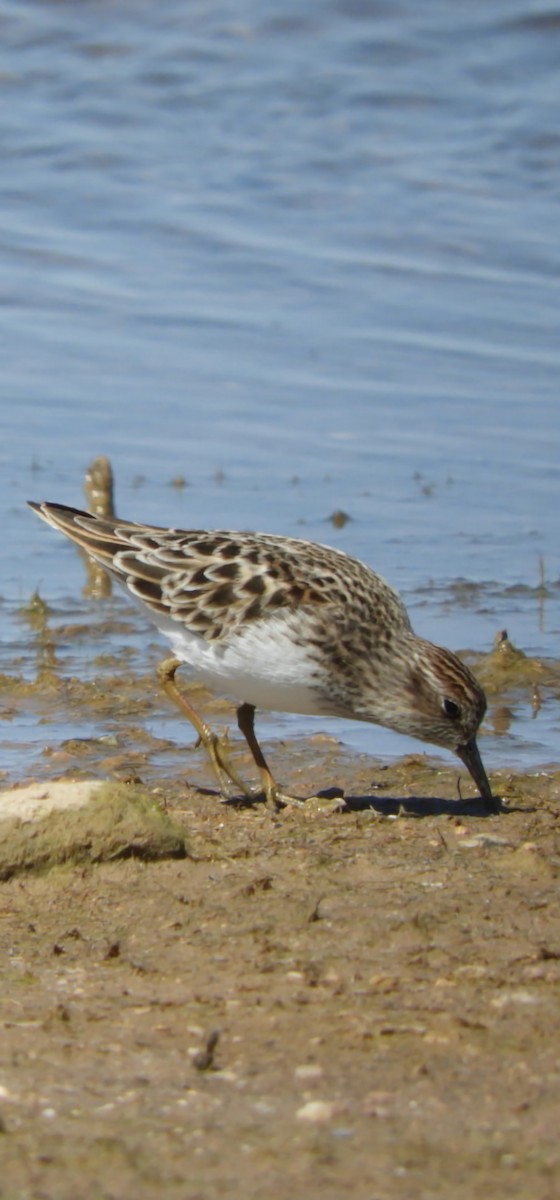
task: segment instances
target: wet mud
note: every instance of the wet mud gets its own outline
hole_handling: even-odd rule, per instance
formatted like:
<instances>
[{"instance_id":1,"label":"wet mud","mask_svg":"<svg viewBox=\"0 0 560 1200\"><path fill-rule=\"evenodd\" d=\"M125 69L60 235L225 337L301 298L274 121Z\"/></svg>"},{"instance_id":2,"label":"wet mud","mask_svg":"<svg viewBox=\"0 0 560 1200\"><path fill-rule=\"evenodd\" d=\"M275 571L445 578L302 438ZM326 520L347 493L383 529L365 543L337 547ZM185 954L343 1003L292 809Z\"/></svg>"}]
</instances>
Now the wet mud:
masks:
<instances>
[{"instance_id":1,"label":"wet mud","mask_svg":"<svg viewBox=\"0 0 560 1200\"><path fill-rule=\"evenodd\" d=\"M493 791L504 799L504 812L487 817L463 768L420 751L389 765L349 751L327 736L262 743L277 777L294 795L319 797L300 808L272 812L262 803L221 803L204 756L185 727L185 744L149 733L147 726L165 705L152 672L144 674L126 644L114 655L103 648L128 627L113 615L93 626L56 622L38 596L22 615L35 637L35 670L1 676L0 701L5 721L35 715L45 724L39 776L48 780L107 779L118 787L98 821L109 851L100 850L89 825L75 828L69 854L59 825L51 823L51 855L10 857L7 827L1 900L0 1197L36 1200L154 1200L213 1200L224 1196L385 1200L470 1200L474 1195L555 1200L560 1172L558 1141L560 932L560 769L553 765L528 773L490 772ZM502 720L520 692L535 705L560 693L559 664L527 659L500 633L490 654L468 659L488 690L491 722ZM60 649L95 638L100 650L88 680L69 672ZM231 706L190 684L188 696L217 729L232 721ZM75 717L95 727L94 736L56 739L57 720ZM165 840L156 854L141 853L140 812ZM249 751L232 735L231 755L243 777L253 775Z\"/></svg>"},{"instance_id":2,"label":"wet mud","mask_svg":"<svg viewBox=\"0 0 560 1200\"><path fill-rule=\"evenodd\" d=\"M67 1200L95 1197L151 1199L158 1192L178 1200L244 1195L354 1197L555 1197L560 1167L558 1142L560 930L557 883L560 870L560 771L493 780L510 805L500 816L482 817L473 804L458 812L454 772L411 759L383 772L384 788L372 794L371 764L344 763L351 801L342 812L307 806L271 814L264 805L221 804L216 795L175 780L154 784L151 795L185 837L186 858L147 862L134 857L15 874L0 886L2 955L0 1104L2 1163L0 1195ZM317 743L296 753L297 786L311 793L330 771L332 748ZM293 748L279 756L281 772L293 761Z\"/></svg>"}]
</instances>

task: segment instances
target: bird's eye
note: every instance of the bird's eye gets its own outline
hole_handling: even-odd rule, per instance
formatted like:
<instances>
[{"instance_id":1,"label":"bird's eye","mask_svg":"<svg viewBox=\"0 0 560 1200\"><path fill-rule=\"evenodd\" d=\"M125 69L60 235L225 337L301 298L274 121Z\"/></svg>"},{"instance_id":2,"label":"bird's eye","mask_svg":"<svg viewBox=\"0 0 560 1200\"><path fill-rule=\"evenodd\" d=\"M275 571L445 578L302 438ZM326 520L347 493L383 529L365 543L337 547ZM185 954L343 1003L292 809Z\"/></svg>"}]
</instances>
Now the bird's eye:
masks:
<instances>
[{"instance_id":1,"label":"bird's eye","mask_svg":"<svg viewBox=\"0 0 560 1200\"><path fill-rule=\"evenodd\" d=\"M442 704L443 709L446 715L453 719L459 718L461 714L460 706L453 699L445 698Z\"/></svg>"}]
</instances>

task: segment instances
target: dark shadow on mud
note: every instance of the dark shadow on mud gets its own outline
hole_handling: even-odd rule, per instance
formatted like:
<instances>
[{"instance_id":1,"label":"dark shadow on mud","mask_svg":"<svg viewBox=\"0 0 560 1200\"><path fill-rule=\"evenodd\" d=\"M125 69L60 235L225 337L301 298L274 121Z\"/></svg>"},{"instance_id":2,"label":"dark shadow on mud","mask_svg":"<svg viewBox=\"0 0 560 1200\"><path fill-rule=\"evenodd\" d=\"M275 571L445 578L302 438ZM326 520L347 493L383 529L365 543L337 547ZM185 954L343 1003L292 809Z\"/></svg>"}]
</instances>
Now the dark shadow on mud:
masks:
<instances>
[{"instance_id":1,"label":"dark shadow on mud","mask_svg":"<svg viewBox=\"0 0 560 1200\"><path fill-rule=\"evenodd\" d=\"M421 818L432 816L447 816L489 818L497 816L504 816L519 811L527 812L536 811L536 807L516 806L503 803L498 796L494 798L499 810L495 812L488 811L483 800L478 797L452 800L435 797L360 795L344 796L340 788L334 787L319 791L318 798L333 802L333 811L338 811L341 815L372 810L383 816L407 816ZM216 790L201 786L196 789L200 795L215 797L220 803L233 807L250 807L255 804L266 803L263 793L257 793L251 798L240 796L224 798ZM299 797L305 807L306 797Z\"/></svg>"},{"instance_id":2,"label":"dark shadow on mud","mask_svg":"<svg viewBox=\"0 0 560 1200\"><path fill-rule=\"evenodd\" d=\"M443 815L454 816L491 817L504 814L510 810L501 806L498 814L488 811L483 801L479 798L459 800L448 800L437 797L383 797L367 795L365 796L346 796L341 804L341 812L358 812L368 810L374 810L383 816L403 815L416 817L439 816Z\"/></svg>"}]
</instances>

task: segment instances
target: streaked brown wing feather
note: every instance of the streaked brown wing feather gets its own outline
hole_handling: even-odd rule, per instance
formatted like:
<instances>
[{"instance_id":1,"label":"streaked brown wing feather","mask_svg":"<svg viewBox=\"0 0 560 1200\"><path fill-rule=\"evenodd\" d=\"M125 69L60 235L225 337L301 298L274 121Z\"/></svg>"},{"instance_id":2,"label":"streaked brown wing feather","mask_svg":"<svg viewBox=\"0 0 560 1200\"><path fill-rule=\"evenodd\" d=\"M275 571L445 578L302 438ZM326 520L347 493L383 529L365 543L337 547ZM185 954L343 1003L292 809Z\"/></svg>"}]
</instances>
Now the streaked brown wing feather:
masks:
<instances>
[{"instance_id":1,"label":"streaked brown wing feather","mask_svg":"<svg viewBox=\"0 0 560 1200\"><path fill-rule=\"evenodd\" d=\"M327 603L330 598L319 578L308 582L293 550L286 556L279 547L284 540L260 535L217 533L163 529L96 516L64 506L49 504L30 504L34 511L55 528L64 533L157 613L166 613L212 639L219 638L244 622L258 619L268 611Z\"/></svg>"},{"instance_id":2,"label":"streaked brown wing feather","mask_svg":"<svg viewBox=\"0 0 560 1200\"><path fill-rule=\"evenodd\" d=\"M378 625L387 606L400 605L403 630L410 628L408 617L397 595L376 576L376 610L372 611L372 572L362 564L340 552L312 543L265 534L193 531L166 529L96 516L65 506L45 503L30 505L39 516L73 540L155 612L166 614L212 640L220 639L245 623L285 609L305 608L310 614L320 608L323 614L329 606L337 620L344 623L349 593L352 597L353 620L362 620L373 628Z\"/></svg>"}]
</instances>

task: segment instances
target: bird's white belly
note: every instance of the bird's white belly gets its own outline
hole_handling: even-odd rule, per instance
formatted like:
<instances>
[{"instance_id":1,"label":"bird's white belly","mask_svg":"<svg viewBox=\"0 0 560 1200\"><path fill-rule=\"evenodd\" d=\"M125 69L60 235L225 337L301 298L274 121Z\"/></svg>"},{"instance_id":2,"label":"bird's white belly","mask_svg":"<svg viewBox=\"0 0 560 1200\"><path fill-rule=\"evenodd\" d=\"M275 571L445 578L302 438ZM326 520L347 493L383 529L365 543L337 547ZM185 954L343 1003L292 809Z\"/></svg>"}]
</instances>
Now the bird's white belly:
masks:
<instances>
[{"instance_id":1,"label":"bird's white belly","mask_svg":"<svg viewBox=\"0 0 560 1200\"><path fill-rule=\"evenodd\" d=\"M177 658L191 665L197 678L212 689L264 709L314 715L325 715L333 711L326 698L322 698L317 687L316 676L317 666L302 646L296 643L289 631L289 618L283 615L252 623L225 641L210 641L190 631L180 622L160 614L150 613L151 617L170 643Z\"/></svg>"}]
</instances>

